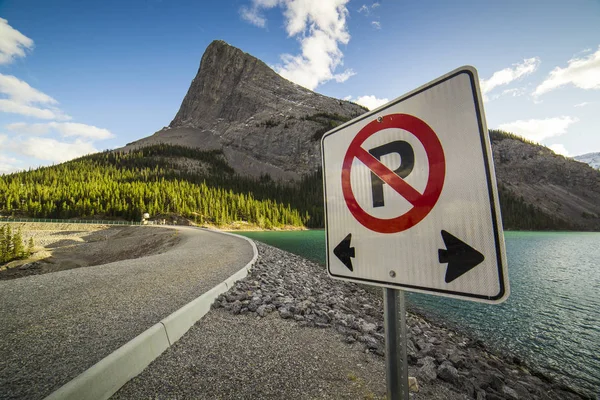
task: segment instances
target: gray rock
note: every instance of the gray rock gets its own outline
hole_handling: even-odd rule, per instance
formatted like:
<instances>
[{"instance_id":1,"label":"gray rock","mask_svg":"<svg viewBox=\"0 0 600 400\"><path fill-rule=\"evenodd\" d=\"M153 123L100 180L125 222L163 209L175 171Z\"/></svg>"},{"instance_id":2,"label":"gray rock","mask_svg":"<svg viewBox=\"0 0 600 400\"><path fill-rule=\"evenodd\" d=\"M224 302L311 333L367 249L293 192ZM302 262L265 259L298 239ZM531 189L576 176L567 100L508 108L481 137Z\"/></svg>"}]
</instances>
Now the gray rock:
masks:
<instances>
[{"instance_id":1,"label":"gray rock","mask_svg":"<svg viewBox=\"0 0 600 400\"><path fill-rule=\"evenodd\" d=\"M459 377L458 371L449 361L445 361L438 367L437 372L437 376L441 379L450 383L456 383Z\"/></svg>"},{"instance_id":2,"label":"gray rock","mask_svg":"<svg viewBox=\"0 0 600 400\"><path fill-rule=\"evenodd\" d=\"M360 331L365 334L370 334L374 332L377 328L376 324L364 322L364 323L360 325Z\"/></svg>"},{"instance_id":3,"label":"gray rock","mask_svg":"<svg viewBox=\"0 0 600 400\"><path fill-rule=\"evenodd\" d=\"M432 360L432 362L428 362L423 365L418 371L418 375L420 376L422 380L429 382L435 380L437 377L437 370L435 364Z\"/></svg>"},{"instance_id":4,"label":"gray rock","mask_svg":"<svg viewBox=\"0 0 600 400\"><path fill-rule=\"evenodd\" d=\"M368 347L366 348L376 348L378 347L378 343L376 339L375 340L372 336L366 335L362 335L364 336L360 336L358 340L363 343Z\"/></svg>"},{"instance_id":5,"label":"gray rock","mask_svg":"<svg viewBox=\"0 0 600 400\"><path fill-rule=\"evenodd\" d=\"M233 314L239 314L242 309L242 305L240 301L238 300L236 300L232 305L231 310Z\"/></svg>"},{"instance_id":6,"label":"gray rock","mask_svg":"<svg viewBox=\"0 0 600 400\"><path fill-rule=\"evenodd\" d=\"M502 388L501 394L503 395L508 399L513 400L517 400L520 398L516 391L508 386L506 385L505 384Z\"/></svg>"},{"instance_id":7,"label":"gray rock","mask_svg":"<svg viewBox=\"0 0 600 400\"><path fill-rule=\"evenodd\" d=\"M257 308L256 312L260 317L264 317L267 313L266 310L266 306L264 305L262 305Z\"/></svg>"},{"instance_id":8,"label":"gray rock","mask_svg":"<svg viewBox=\"0 0 600 400\"><path fill-rule=\"evenodd\" d=\"M437 337L433 336L429 338L428 337L428 342L434 345L439 345L441 342Z\"/></svg>"},{"instance_id":9,"label":"gray rock","mask_svg":"<svg viewBox=\"0 0 600 400\"><path fill-rule=\"evenodd\" d=\"M279 312L279 316L283 319L287 319L292 317L292 314L286 308L282 307L280 307L278 311Z\"/></svg>"},{"instance_id":10,"label":"gray rock","mask_svg":"<svg viewBox=\"0 0 600 400\"><path fill-rule=\"evenodd\" d=\"M501 396L497 393L488 391L486 394L486 399L489 400L505 400L507 399L502 396Z\"/></svg>"},{"instance_id":11,"label":"gray rock","mask_svg":"<svg viewBox=\"0 0 600 400\"><path fill-rule=\"evenodd\" d=\"M435 360L434 358L430 356L425 356L427 357L420 358L418 359L417 364L418 366L422 366L428 363L432 363L432 364L436 365Z\"/></svg>"},{"instance_id":12,"label":"gray rock","mask_svg":"<svg viewBox=\"0 0 600 400\"><path fill-rule=\"evenodd\" d=\"M423 340L418 340L416 344L416 346L421 354L424 355L433 355L435 352L434 346L430 343Z\"/></svg>"},{"instance_id":13,"label":"gray rock","mask_svg":"<svg viewBox=\"0 0 600 400\"><path fill-rule=\"evenodd\" d=\"M457 368L462 368L466 365L464 357L457 353L458 352L454 352L448 356L448 360Z\"/></svg>"}]
</instances>

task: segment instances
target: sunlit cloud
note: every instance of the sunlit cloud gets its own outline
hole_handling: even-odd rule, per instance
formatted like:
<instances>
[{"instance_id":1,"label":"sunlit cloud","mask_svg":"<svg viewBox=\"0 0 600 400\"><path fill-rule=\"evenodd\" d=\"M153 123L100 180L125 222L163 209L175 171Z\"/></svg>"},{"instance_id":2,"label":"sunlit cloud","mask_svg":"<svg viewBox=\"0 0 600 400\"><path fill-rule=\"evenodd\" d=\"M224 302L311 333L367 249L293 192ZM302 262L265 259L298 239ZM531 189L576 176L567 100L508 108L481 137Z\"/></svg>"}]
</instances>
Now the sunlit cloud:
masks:
<instances>
[{"instance_id":1,"label":"sunlit cloud","mask_svg":"<svg viewBox=\"0 0 600 400\"><path fill-rule=\"evenodd\" d=\"M52 132L58 133L64 137L78 137L95 140L102 140L115 137L110 131L90 125L80 123L64 122L35 123L33 124L20 122L7 125L6 129L19 134L43 135Z\"/></svg>"},{"instance_id":2,"label":"sunlit cloud","mask_svg":"<svg viewBox=\"0 0 600 400\"><path fill-rule=\"evenodd\" d=\"M540 119L519 120L512 122L498 125L498 129L514 133L525 138L535 142L539 142L552 137L560 136L566 133L570 125L577 123L579 119L568 116L563 116L559 117Z\"/></svg>"},{"instance_id":3,"label":"sunlit cloud","mask_svg":"<svg viewBox=\"0 0 600 400\"><path fill-rule=\"evenodd\" d=\"M600 89L600 45L597 51L585 57L575 58L568 61L566 68L557 67L553 69L545 80L537 87L533 93L534 96L539 96L546 93L564 86L571 85L581 89L591 90L596 89Z\"/></svg>"},{"instance_id":4,"label":"sunlit cloud","mask_svg":"<svg viewBox=\"0 0 600 400\"><path fill-rule=\"evenodd\" d=\"M481 79L480 82L481 91L485 99L491 91L497 87L509 84L535 72L538 68L541 62L538 57L534 57L523 60L523 62L514 64L510 67L494 72L489 79Z\"/></svg>"},{"instance_id":5,"label":"sunlit cloud","mask_svg":"<svg viewBox=\"0 0 600 400\"><path fill-rule=\"evenodd\" d=\"M9 25L7 19L0 18L0 64L8 64L12 62L17 58L26 56L26 51L34 48L34 41Z\"/></svg>"},{"instance_id":6,"label":"sunlit cloud","mask_svg":"<svg viewBox=\"0 0 600 400\"><path fill-rule=\"evenodd\" d=\"M293 82L312 90L321 84L332 80L344 82L356 73L349 68L339 73L334 72L343 64L343 53L340 49L340 45L346 45L350 39L346 20L348 13L346 6L349 0L252 0L251 5L240 7L240 14L243 19L259 27L265 27L267 21L262 11L280 6L284 17L284 26L289 37L296 38L300 45L300 53L295 55L291 54L284 54L280 55L281 63L274 66L279 74Z\"/></svg>"}]
</instances>

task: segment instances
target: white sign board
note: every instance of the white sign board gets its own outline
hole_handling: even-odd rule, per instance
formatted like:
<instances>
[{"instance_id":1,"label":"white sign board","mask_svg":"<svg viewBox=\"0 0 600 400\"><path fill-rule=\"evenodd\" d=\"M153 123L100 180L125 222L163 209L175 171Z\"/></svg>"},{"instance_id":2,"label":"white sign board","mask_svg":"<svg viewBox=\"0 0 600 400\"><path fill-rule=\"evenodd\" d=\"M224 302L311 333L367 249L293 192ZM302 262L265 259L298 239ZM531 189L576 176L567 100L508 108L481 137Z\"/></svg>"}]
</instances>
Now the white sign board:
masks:
<instances>
[{"instance_id":1,"label":"white sign board","mask_svg":"<svg viewBox=\"0 0 600 400\"><path fill-rule=\"evenodd\" d=\"M324 181L328 271L331 277L350 281L498 304L509 296L509 288L504 241L493 162L476 70L472 67L462 67L373 111L359 117L325 134L321 142Z\"/></svg>"}]
</instances>

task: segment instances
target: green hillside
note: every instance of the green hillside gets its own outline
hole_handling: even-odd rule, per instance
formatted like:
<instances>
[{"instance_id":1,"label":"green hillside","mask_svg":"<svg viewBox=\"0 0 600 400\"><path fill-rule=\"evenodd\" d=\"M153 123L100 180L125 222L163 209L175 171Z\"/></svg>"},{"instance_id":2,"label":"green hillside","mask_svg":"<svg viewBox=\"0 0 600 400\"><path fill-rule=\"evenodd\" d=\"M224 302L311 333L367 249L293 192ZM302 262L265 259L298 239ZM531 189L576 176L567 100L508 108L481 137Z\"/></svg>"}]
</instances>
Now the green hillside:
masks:
<instances>
[{"instance_id":1,"label":"green hillside","mask_svg":"<svg viewBox=\"0 0 600 400\"><path fill-rule=\"evenodd\" d=\"M224 159L220 151L202 151L178 146L156 145L127 153L105 152L83 157L63 164L7 175L0 177L0 213L18 216L65 219L70 218L118 218L128 220L139 220L145 211L152 215L167 214L178 214L200 223L207 223L219 226L242 220L266 228L288 226L311 226L322 224L322 219L312 218L315 198L299 195L311 179L294 187L289 187L274 183L267 175L258 181L235 175Z\"/></svg>"},{"instance_id":2,"label":"green hillside","mask_svg":"<svg viewBox=\"0 0 600 400\"><path fill-rule=\"evenodd\" d=\"M266 229L288 226L319 228L324 226L321 172L316 172L291 186L274 182L267 175L257 180L237 175L226 162L221 151L206 151L171 145L156 145L127 153L105 152L83 157L60 165L0 176L0 214L24 217L66 219L73 218L90 219L109 218L139 221L144 211L154 215L180 215L198 223L224 226L241 220ZM501 184L499 189L504 227L508 229L570 229L569 224L548 215L514 195Z\"/></svg>"}]
</instances>

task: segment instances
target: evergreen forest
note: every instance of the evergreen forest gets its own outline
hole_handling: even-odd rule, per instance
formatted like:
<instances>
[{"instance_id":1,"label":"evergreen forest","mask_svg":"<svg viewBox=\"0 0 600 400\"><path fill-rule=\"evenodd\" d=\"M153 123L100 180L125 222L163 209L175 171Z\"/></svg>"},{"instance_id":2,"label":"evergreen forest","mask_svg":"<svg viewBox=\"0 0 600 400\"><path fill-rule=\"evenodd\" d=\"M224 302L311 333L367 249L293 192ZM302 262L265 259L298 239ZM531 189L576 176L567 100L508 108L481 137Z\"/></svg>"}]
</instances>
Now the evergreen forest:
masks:
<instances>
[{"instance_id":1,"label":"evergreen forest","mask_svg":"<svg viewBox=\"0 0 600 400\"><path fill-rule=\"evenodd\" d=\"M184 217L196 223L223 226L240 220L265 229L291 227L324 228L322 177L320 170L293 184L277 183L267 175L254 179L236 174L226 161L220 150L204 151L186 147L160 144L126 152L107 151L83 157L61 164L0 176L0 215L19 217L64 219L115 219L139 221L143 213L148 212L151 216L176 215ZM499 191L504 229L571 229L567 222L553 218L534 206L527 203L500 184Z\"/></svg>"}]
</instances>

